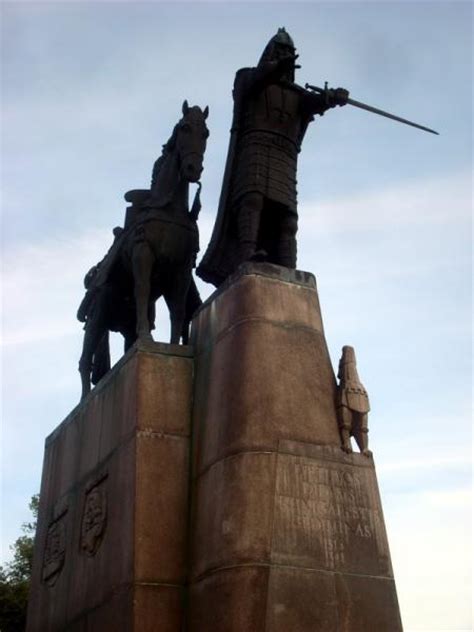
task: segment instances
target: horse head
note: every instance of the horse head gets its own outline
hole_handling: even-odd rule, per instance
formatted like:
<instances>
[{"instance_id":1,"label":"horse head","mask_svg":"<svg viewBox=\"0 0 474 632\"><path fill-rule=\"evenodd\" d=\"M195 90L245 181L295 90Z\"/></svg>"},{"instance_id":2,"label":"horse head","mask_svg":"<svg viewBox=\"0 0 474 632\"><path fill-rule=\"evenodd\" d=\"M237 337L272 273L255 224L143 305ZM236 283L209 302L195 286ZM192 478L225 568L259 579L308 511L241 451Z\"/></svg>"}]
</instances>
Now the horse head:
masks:
<instances>
[{"instance_id":1,"label":"horse head","mask_svg":"<svg viewBox=\"0 0 474 632\"><path fill-rule=\"evenodd\" d=\"M203 110L198 106L189 106L185 99L182 110L183 116L176 126L176 147L179 159L180 168L180 172L183 178L189 182L198 182L203 169L203 159L206 147L206 144L209 133L206 123L209 111L208 106Z\"/></svg>"}]
</instances>

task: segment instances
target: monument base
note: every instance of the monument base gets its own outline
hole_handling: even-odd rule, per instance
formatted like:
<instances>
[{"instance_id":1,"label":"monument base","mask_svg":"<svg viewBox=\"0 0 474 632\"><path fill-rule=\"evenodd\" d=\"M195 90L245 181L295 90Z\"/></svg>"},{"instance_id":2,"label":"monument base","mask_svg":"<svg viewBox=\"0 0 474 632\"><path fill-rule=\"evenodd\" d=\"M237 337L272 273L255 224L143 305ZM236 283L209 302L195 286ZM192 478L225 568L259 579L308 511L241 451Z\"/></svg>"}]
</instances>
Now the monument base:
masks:
<instances>
[{"instance_id":1,"label":"monument base","mask_svg":"<svg viewBox=\"0 0 474 632\"><path fill-rule=\"evenodd\" d=\"M190 348L171 345L152 344L144 346L135 345L90 394L46 440L35 555L27 625L27 632L65 631L109 632L174 632L181 630L185 600L189 446L193 365Z\"/></svg>"},{"instance_id":2,"label":"monument base","mask_svg":"<svg viewBox=\"0 0 474 632\"><path fill-rule=\"evenodd\" d=\"M207 533L207 543L199 537L202 547L197 554L200 558L206 555L214 561L194 579L191 589L190 629L201 632L240 632L244 630L282 632L401 632L402 628L373 462L360 454L345 455L340 448L282 441L273 454L241 454L216 467L213 477L215 514L201 514L196 535Z\"/></svg>"},{"instance_id":3,"label":"monument base","mask_svg":"<svg viewBox=\"0 0 474 632\"><path fill-rule=\"evenodd\" d=\"M336 382L325 339L314 276L267 264L245 264L200 309L193 322L192 348L159 344L135 345L46 441L34 565L27 632L402 632L401 624L373 458L357 453L347 454L341 449L336 407Z\"/></svg>"},{"instance_id":4,"label":"monument base","mask_svg":"<svg viewBox=\"0 0 474 632\"><path fill-rule=\"evenodd\" d=\"M193 423L193 504L189 628L194 632L401 632L402 628L373 459L360 453L346 454L341 448L336 409L336 383L326 344L315 280L310 274L266 264L246 264L202 306L193 323L196 382Z\"/></svg>"}]
</instances>

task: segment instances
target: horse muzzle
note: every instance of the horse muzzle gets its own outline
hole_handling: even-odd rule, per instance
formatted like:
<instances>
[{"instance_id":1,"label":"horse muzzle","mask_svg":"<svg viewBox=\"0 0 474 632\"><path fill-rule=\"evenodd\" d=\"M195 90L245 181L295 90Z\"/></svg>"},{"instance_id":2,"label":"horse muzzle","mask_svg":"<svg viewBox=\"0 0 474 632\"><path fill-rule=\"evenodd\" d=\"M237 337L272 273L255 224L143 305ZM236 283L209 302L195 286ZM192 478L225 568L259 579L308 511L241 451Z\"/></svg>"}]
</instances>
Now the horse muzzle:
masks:
<instances>
[{"instance_id":1,"label":"horse muzzle","mask_svg":"<svg viewBox=\"0 0 474 632\"><path fill-rule=\"evenodd\" d=\"M203 164L201 155L197 153L196 154L188 154L182 162L182 168L181 170L183 175L189 182L194 183L199 180L203 170Z\"/></svg>"}]
</instances>

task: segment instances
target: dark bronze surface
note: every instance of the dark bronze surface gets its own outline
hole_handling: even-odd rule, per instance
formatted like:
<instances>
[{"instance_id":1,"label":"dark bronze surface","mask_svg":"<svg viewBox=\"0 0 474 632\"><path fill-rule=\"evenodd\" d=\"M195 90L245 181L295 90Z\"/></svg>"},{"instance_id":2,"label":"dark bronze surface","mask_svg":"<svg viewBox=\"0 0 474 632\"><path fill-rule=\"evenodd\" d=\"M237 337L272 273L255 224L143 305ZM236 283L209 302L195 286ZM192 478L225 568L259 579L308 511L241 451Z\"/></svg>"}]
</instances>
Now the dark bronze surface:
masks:
<instances>
[{"instance_id":1,"label":"dark bronze surface","mask_svg":"<svg viewBox=\"0 0 474 632\"><path fill-rule=\"evenodd\" d=\"M124 229L117 227L114 231L115 240L104 259L89 271L85 278L86 294L79 308L77 318L85 324L84 344L79 366L82 383L82 398L90 391L90 382L97 383L110 368L108 331L119 331L124 337L126 351L137 338L152 341L151 331L154 327L155 301L163 296L170 311L171 327L171 343L178 343L181 337L187 344L189 323L193 313L202 302L192 276L199 247L197 220L200 208L200 179L208 132L206 122L208 107L202 110L197 106L189 107L186 100L183 105L183 115L154 165L150 190L135 190L125 193L125 199L132 204L127 209ZM189 211L189 186L191 182L198 183L198 192Z\"/></svg>"},{"instance_id":2,"label":"dark bronze surface","mask_svg":"<svg viewBox=\"0 0 474 632\"><path fill-rule=\"evenodd\" d=\"M227 160L217 218L210 244L196 272L204 280L218 286L242 263L249 260L264 261L292 268L296 268L296 233L298 228L296 178L297 170L297 158L307 127L316 114L322 115L326 110L347 103L348 93L345 89L330 90L324 95L308 92L294 82L297 57L293 42L285 29L281 29L268 43L257 66L253 68L242 68L236 74L233 91L234 113Z\"/></svg>"},{"instance_id":3,"label":"dark bronze surface","mask_svg":"<svg viewBox=\"0 0 474 632\"><path fill-rule=\"evenodd\" d=\"M439 136L439 133L432 129L413 122L380 109L350 98L347 99L347 104L379 115L416 128ZM323 89L306 83L304 87L322 95L326 94L328 90L327 85Z\"/></svg>"}]
</instances>

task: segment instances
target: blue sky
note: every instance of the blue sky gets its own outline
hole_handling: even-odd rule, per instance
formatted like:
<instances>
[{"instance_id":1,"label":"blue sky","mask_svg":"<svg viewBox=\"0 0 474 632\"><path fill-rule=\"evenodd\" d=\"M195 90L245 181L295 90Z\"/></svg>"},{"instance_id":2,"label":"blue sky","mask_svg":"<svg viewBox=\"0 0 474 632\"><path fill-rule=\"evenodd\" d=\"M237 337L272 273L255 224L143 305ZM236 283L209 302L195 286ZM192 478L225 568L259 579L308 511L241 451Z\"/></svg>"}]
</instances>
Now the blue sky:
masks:
<instances>
[{"instance_id":1,"label":"blue sky","mask_svg":"<svg viewBox=\"0 0 474 632\"><path fill-rule=\"evenodd\" d=\"M183 100L209 108L210 136L205 160L200 227L202 248L207 244L215 217L227 147L232 108L231 89L236 69L256 64L267 40L283 24L294 38L301 59L296 81L347 87L353 97L439 130L439 138L352 108L337 109L314 121L307 134L300 157L298 267L316 274L329 348L335 366L344 343L356 347L360 375L371 396L370 439L376 462L405 630L471 630L471 427L470 422L471 386L472 24L472 5L460 2L208 3L2 3L2 245L3 249L2 398L2 559L28 516L27 501L39 488L44 440L78 401L80 389L77 367L83 333L74 316L82 296L82 276L103 254L112 240L111 229L123 221L125 190L148 186L152 166L180 113ZM155 339L168 340L167 314L161 310ZM200 284L203 297L211 293L211 286Z\"/></svg>"}]
</instances>

